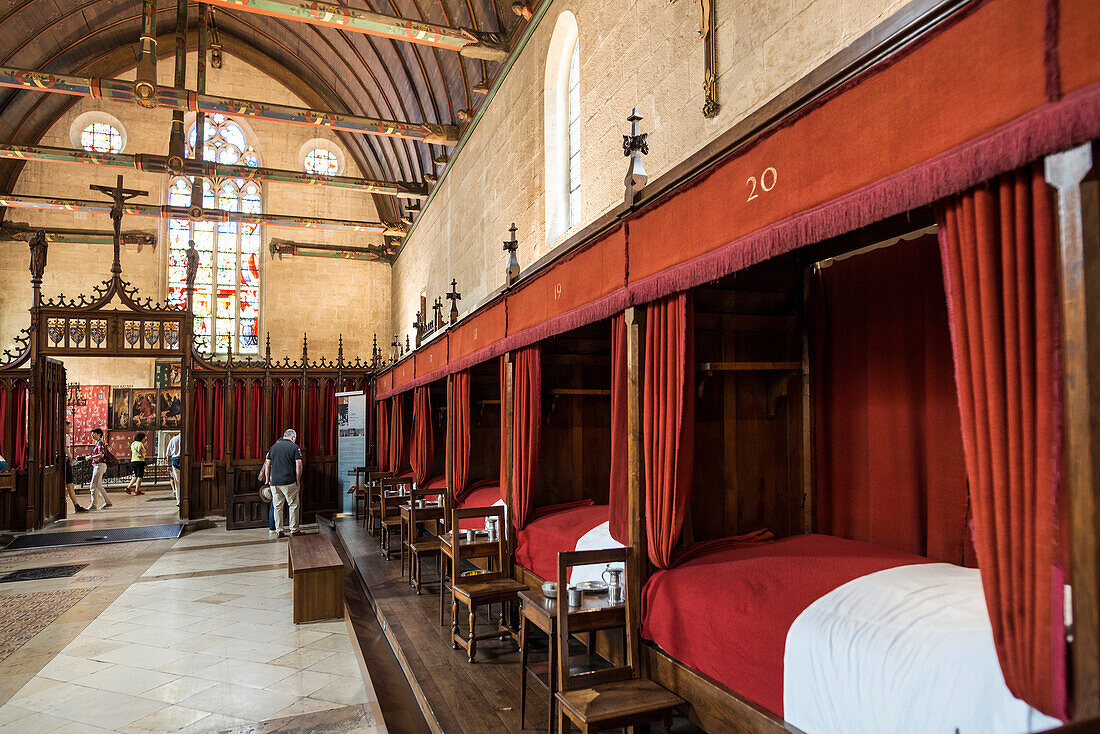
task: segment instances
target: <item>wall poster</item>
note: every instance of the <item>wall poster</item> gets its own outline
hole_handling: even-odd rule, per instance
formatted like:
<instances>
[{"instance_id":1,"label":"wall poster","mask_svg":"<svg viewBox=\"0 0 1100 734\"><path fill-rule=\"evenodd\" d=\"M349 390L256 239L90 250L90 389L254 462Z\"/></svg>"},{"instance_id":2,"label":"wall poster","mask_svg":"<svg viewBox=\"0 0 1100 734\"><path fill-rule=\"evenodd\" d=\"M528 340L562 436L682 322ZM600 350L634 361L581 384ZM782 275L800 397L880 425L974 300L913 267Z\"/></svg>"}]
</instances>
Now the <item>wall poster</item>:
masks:
<instances>
[{"instance_id":1,"label":"wall poster","mask_svg":"<svg viewBox=\"0 0 1100 734\"><path fill-rule=\"evenodd\" d=\"M343 513L355 514L355 493L348 494L355 481L355 467L365 467L367 453L366 436L367 414L366 395L361 391L337 393L337 426L338 432L337 481L341 491ZM366 476L361 476L359 481L364 481Z\"/></svg>"}]
</instances>

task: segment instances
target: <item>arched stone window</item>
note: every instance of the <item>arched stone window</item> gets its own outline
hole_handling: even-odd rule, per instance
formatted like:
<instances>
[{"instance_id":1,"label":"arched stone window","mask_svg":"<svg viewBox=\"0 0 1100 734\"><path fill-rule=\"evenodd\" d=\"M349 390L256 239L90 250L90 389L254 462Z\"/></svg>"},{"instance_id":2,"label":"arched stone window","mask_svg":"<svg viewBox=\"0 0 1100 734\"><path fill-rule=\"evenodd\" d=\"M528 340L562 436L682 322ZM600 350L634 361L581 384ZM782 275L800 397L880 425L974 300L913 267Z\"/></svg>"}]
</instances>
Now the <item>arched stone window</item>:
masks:
<instances>
[{"instance_id":1,"label":"arched stone window","mask_svg":"<svg viewBox=\"0 0 1100 734\"><path fill-rule=\"evenodd\" d=\"M259 350L258 334L261 309L261 224L194 222L179 217L169 221L168 302L183 305L186 297L186 254L189 240L194 239L200 259L194 294L195 333L206 351L256 354ZM213 114L206 117L204 159L227 164L259 165L259 158L240 124L225 115ZM203 179L203 208L262 214L262 191L258 182L242 178ZM180 176L170 180L169 201L170 206L186 207L190 205L193 177ZM193 122L188 134L187 155L192 157L197 138L197 126Z\"/></svg>"},{"instance_id":2,"label":"arched stone window","mask_svg":"<svg viewBox=\"0 0 1100 734\"><path fill-rule=\"evenodd\" d=\"M298 157L303 170L312 174L333 176L343 174L344 166L344 157L342 149L329 140L321 138L313 138L301 146Z\"/></svg>"},{"instance_id":3,"label":"arched stone window","mask_svg":"<svg viewBox=\"0 0 1100 734\"><path fill-rule=\"evenodd\" d=\"M121 152L126 146L126 132L119 120L109 114L98 111L91 111L75 117L70 127L70 139L74 147L82 149L90 152L113 153Z\"/></svg>"},{"instance_id":4,"label":"arched stone window","mask_svg":"<svg viewBox=\"0 0 1100 734\"><path fill-rule=\"evenodd\" d=\"M550 43L546 61L544 85L544 123L546 226L547 243L556 240L579 223L581 206L580 137L579 35L576 18L571 12L565 11L559 15Z\"/></svg>"}]
</instances>

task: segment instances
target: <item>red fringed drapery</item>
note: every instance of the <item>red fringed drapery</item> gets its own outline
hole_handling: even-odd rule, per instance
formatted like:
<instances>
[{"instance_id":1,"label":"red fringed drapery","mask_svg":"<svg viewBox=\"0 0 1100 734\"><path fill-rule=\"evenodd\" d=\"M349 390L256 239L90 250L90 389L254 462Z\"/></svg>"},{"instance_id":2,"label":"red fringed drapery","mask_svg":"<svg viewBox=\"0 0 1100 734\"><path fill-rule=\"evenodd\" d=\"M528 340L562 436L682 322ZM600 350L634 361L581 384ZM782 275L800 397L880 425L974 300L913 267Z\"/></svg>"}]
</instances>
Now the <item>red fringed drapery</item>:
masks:
<instances>
[{"instance_id":1,"label":"red fringed drapery","mask_svg":"<svg viewBox=\"0 0 1100 734\"><path fill-rule=\"evenodd\" d=\"M1067 718L1066 651L1062 626L1065 573L1061 559L1063 525L1059 516L1062 450L1060 338L1056 236L1050 189L1045 184L1040 164L1004 176L945 201L938 211L966 464L972 506L974 541L1001 668L1010 692L1046 714Z\"/></svg>"},{"instance_id":2,"label":"red fringed drapery","mask_svg":"<svg viewBox=\"0 0 1100 734\"><path fill-rule=\"evenodd\" d=\"M213 419L212 448L211 459L216 460L223 460L225 455L225 397L226 387L223 380L216 380L214 384L213 405Z\"/></svg>"},{"instance_id":3,"label":"red fringed drapery","mask_svg":"<svg viewBox=\"0 0 1100 734\"><path fill-rule=\"evenodd\" d=\"M319 380L313 379L308 382L307 413L308 436L306 440L300 443L309 445L309 453L315 456L319 456L323 454L322 436L323 432L322 425L323 408Z\"/></svg>"},{"instance_id":4,"label":"red fringed drapery","mask_svg":"<svg viewBox=\"0 0 1100 734\"><path fill-rule=\"evenodd\" d=\"M389 443L389 470L395 474L399 474L404 470L405 456L405 435L403 409L404 396L399 394L393 397L393 403L391 407Z\"/></svg>"},{"instance_id":5,"label":"red fringed drapery","mask_svg":"<svg viewBox=\"0 0 1100 734\"><path fill-rule=\"evenodd\" d=\"M269 444L273 444L276 441L281 438L285 428L283 416L284 397L283 380L272 380L271 393L270 438ZM265 456L268 446L263 446L261 456Z\"/></svg>"},{"instance_id":6,"label":"red fringed drapery","mask_svg":"<svg viewBox=\"0 0 1100 734\"><path fill-rule=\"evenodd\" d=\"M335 455L337 451L337 414L336 381L328 378L325 382L324 397L325 402L324 427L324 447L326 455Z\"/></svg>"},{"instance_id":7,"label":"red fringed drapery","mask_svg":"<svg viewBox=\"0 0 1100 734\"><path fill-rule=\"evenodd\" d=\"M233 415L232 419L234 439L234 456L238 458L248 458L245 437L246 416L249 408L247 402L245 384L243 379L234 380L233 391Z\"/></svg>"},{"instance_id":8,"label":"red fringed drapery","mask_svg":"<svg viewBox=\"0 0 1100 734\"><path fill-rule=\"evenodd\" d=\"M363 392L366 397L366 406L370 406L374 405L373 389L373 382L364 376L359 383L359 389ZM369 412L366 422L366 444L368 448L374 445L376 430L374 422L370 418ZM381 470L382 461L376 450L376 463L379 470Z\"/></svg>"},{"instance_id":9,"label":"red fringed drapery","mask_svg":"<svg viewBox=\"0 0 1100 734\"><path fill-rule=\"evenodd\" d=\"M611 454L609 504L609 530L612 538L625 545L628 541L628 471L627 448L628 435L627 416L627 386L628 380L625 317L621 314L612 318L611 391L611 411L610 434Z\"/></svg>"},{"instance_id":10,"label":"red fringed drapery","mask_svg":"<svg viewBox=\"0 0 1100 734\"><path fill-rule=\"evenodd\" d=\"M694 372L693 313L690 298L682 293L649 304L647 311L643 398L643 444L646 497L646 529L649 559L658 568L670 568L691 497L694 443Z\"/></svg>"},{"instance_id":11,"label":"red fringed drapery","mask_svg":"<svg viewBox=\"0 0 1100 734\"><path fill-rule=\"evenodd\" d=\"M532 497L537 479L541 441L541 349L537 344L519 349L515 353L513 392L513 430L512 453L513 521L517 530L525 527L532 509Z\"/></svg>"},{"instance_id":12,"label":"red fringed drapery","mask_svg":"<svg viewBox=\"0 0 1100 734\"><path fill-rule=\"evenodd\" d=\"M193 388L192 433L191 450L191 456L194 461L202 461L206 459L207 427L207 393L205 380L195 380Z\"/></svg>"},{"instance_id":13,"label":"red fringed drapery","mask_svg":"<svg viewBox=\"0 0 1100 734\"><path fill-rule=\"evenodd\" d=\"M303 446L302 438L301 413L301 387L300 380L292 378L286 391L286 425L281 428L274 436L275 439L280 438L287 427L295 430L299 437L298 443L299 447Z\"/></svg>"},{"instance_id":14,"label":"red fringed drapery","mask_svg":"<svg viewBox=\"0 0 1100 734\"><path fill-rule=\"evenodd\" d=\"M968 547L966 475L940 256L936 236L930 235L835 262L817 272L813 308L816 510L817 530L825 533L891 547L949 563L966 564Z\"/></svg>"},{"instance_id":15,"label":"red fringed drapery","mask_svg":"<svg viewBox=\"0 0 1100 734\"><path fill-rule=\"evenodd\" d=\"M8 390L6 386L0 384L0 456L3 456L11 465L11 460L6 459L10 455L8 447L11 442L7 430L7 414Z\"/></svg>"},{"instance_id":16,"label":"red fringed drapery","mask_svg":"<svg viewBox=\"0 0 1100 734\"><path fill-rule=\"evenodd\" d=\"M457 506L470 492L469 484L471 415L470 395L471 379L468 369L455 373L452 377L451 400L447 414L448 428L447 435L449 443L447 452L446 481Z\"/></svg>"},{"instance_id":17,"label":"red fringed drapery","mask_svg":"<svg viewBox=\"0 0 1100 734\"><path fill-rule=\"evenodd\" d=\"M377 454L379 466L379 471L393 471L390 467L389 444L388 440L390 427L387 400L381 400L377 402L377 422L378 426L377 447Z\"/></svg>"},{"instance_id":18,"label":"red fringed drapery","mask_svg":"<svg viewBox=\"0 0 1100 734\"><path fill-rule=\"evenodd\" d=\"M500 388L500 470L499 481L502 499L506 494L506 484L509 456L507 438L508 434L506 370L507 370L505 359L502 355L499 360Z\"/></svg>"},{"instance_id":19,"label":"red fringed drapery","mask_svg":"<svg viewBox=\"0 0 1100 734\"><path fill-rule=\"evenodd\" d=\"M429 389L427 385L414 388L413 403L413 422L410 440L410 461L413 474L413 480L418 487L425 487L430 477L434 453L434 442L432 429L430 397Z\"/></svg>"},{"instance_id":20,"label":"red fringed drapery","mask_svg":"<svg viewBox=\"0 0 1100 734\"><path fill-rule=\"evenodd\" d=\"M13 469L26 469L27 457L27 381L19 380L14 383L12 391L12 401L14 436L10 463Z\"/></svg>"},{"instance_id":21,"label":"red fringed drapery","mask_svg":"<svg viewBox=\"0 0 1100 734\"><path fill-rule=\"evenodd\" d=\"M263 412L263 381L259 379L253 379L251 384L250 399L250 416L251 438L249 449L248 458L254 459L262 457L262 434Z\"/></svg>"}]
</instances>

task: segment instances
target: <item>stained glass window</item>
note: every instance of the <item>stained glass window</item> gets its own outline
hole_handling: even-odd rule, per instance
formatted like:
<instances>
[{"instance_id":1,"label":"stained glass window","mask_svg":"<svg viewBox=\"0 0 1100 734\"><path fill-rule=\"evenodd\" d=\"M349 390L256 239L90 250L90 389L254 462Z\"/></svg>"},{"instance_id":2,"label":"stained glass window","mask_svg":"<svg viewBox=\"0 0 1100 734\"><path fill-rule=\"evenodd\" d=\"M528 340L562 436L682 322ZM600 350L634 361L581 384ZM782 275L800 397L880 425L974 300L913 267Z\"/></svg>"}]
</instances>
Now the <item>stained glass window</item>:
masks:
<instances>
[{"instance_id":1,"label":"stained glass window","mask_svg":"<svg viewBox=\"0 0 1100 734\"><path fill-rule=\"evenodd\" d=\"M107 123L97 122L89 125L81 132L81 146L87 151L118 153L122 148L122 136L119 130Z\"/></svg>"},{"instance_id":2,"label":"stained glass window","mask_svg":"<svg viewBox=\"0 0 1100 734\"><path fill-rule=\"evenodd\" d=\"M336 175L339 168L338 160L335 154L330 151L323 148L315 148L308 153L305 158L304 165L307 172L322 175Z\"/></svg>"},{"instance_id":3,"label":"stained glass window","mask_svg":"<svg viewBox=\"0 0 1100 734\"><path fill-rule=\"evenodd\" d=\"M189 241L194 240L199 256L194 295L195 333L205 351L254 354L259 352L258 339L261 233L259 224L194 222L182 218L169 220L168 295L169 303L184 305L186 296L186 253ZM243 129L229 117L219 114L207 116L205 124L204 160L258 167L259 161L256 152L248 143ZM204 208L255 213L262 213L262 191L256 182L241 178L202 180ZM177 176L169 186L169 206L188 207L194 178ZM197 140L197 124L189 130L187 154L192 156Z\"/></svg>"}]
</instances>

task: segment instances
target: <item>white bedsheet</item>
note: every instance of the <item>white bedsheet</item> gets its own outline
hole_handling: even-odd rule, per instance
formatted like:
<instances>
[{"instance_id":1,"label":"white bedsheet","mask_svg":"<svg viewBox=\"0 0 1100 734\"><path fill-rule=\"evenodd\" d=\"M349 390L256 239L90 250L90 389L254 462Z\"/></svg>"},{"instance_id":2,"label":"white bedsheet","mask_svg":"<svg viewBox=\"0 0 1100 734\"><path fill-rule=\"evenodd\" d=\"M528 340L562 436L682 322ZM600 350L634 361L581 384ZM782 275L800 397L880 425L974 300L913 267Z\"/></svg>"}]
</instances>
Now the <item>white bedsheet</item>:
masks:
<instances>
[{"instance_id":1,"label":"white bedsheet","mask_svg":"<svg viewBox=\"0 0 1100 734\"><path fill-rule=\"evenodd\" d=\"M609 530L609 521L605 521L583 535L576 544L575 550L596 550L621 548L626 547L611 536ZM602 580L602 573L609 566L623 568L623 563L613 563L611 564L595 564L572 567L570 574L570 583L575 584L587 581L597 581Z\"/></svg>"},{"instance_id":2,"label":"white bedsheet","mask_svg":"<svg viewBox=\"0 0 1100 734\"><path fill-rule=\"evenodd\" d=\"M995 652L989 618L977 570L941 563L902 566L874 573L849 582L811 604L793 623L787 636L784 660L784 718L809 734L911 733L934 734L1009 734L1046 730L1061 723L1040 713L1012 695L1007 688Z\"/></svg>"}]
</instances>

